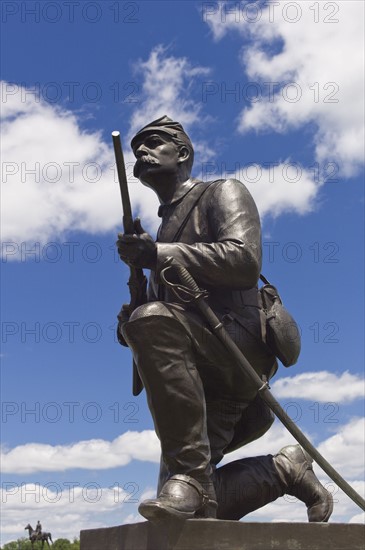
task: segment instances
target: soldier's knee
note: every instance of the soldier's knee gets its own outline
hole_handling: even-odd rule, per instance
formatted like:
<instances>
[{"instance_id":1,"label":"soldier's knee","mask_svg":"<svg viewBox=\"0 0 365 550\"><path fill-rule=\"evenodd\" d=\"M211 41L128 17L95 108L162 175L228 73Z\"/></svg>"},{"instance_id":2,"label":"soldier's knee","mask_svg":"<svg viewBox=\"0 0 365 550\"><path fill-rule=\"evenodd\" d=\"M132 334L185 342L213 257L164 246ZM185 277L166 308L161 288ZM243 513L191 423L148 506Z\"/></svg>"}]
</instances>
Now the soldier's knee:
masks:
<instances>
[{"instance_id":1,"label":"soldier's knee","mask_svg":"<svg viewBox=\"0 0 365 550\"><path fill-rule=\"evenodd\" d=\"M147 318L151 316L162 316L171 317L171 314L164 303L165 302L149 302L151 303L144 304L135 309L130 317L129 322L135 321L141 319Z\"/></svg>"},{"instance_id":2,"label":"soldier's knee","mask_svg":"<svg viewBox=\"0 0 365 550\"><path fill-rule=\"evenodd\" d=\"M121 329L123 336L129 347L135 351L139 349L148 348L148 346L156 344L157 340L168 341L167 335L175 328L175 332L181 333L181 327L180 322L176 319L169 309L168 305L163 302L153 302L139 306L134 310L128 322L124 323Z\"/></svg>"}]
</instances>

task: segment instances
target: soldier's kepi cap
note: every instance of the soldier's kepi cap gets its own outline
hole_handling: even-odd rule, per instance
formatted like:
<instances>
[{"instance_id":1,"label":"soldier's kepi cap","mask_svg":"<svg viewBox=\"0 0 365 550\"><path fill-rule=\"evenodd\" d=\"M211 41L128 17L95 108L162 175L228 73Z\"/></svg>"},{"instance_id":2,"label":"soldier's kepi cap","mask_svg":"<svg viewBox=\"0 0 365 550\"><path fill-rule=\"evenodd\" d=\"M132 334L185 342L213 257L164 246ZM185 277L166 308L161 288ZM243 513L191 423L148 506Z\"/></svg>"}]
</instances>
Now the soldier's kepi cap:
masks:
<instances>
[{"instance_id":1,"label":"soldier's kepi cap","mask_svg":"<svg viewBox=\"0 0 365 550\"><path fill-rule=\"evenodd\" d=\"M133 150L137 141L139 141L142 135L156 131L168 134L170 136L178 141L183 143L192 149L193 147L189 137L186 133L182 125L178 122L176 122L169 118L168 116L164 115L158 119L153 121L138 131L131 141L131 146Z\"/></svg>"}]
</instances>

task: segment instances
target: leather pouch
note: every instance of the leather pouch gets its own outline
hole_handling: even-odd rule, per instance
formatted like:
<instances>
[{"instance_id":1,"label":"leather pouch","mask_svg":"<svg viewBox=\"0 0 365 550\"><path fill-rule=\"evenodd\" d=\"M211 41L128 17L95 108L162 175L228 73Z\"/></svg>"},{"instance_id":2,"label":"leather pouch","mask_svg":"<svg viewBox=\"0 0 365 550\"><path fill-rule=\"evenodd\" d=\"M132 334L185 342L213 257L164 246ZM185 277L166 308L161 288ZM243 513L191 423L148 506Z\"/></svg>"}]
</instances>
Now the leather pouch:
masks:
<instances>
[{"instance_id":1,"label":"leather pouch","mask_svg":"<svg viewBox=\"0 0 365 550\"><path fill-rule=\"evenodd\" d=\"M296 363L300 353L301 347L301 340L299 327L292 316L284 306L276 287L270 283L262 274L259 278L265 283L258 291L259 297L262 339L272 352L282 363L286 367L292 366Z\"/></svg>"}]
</instances>

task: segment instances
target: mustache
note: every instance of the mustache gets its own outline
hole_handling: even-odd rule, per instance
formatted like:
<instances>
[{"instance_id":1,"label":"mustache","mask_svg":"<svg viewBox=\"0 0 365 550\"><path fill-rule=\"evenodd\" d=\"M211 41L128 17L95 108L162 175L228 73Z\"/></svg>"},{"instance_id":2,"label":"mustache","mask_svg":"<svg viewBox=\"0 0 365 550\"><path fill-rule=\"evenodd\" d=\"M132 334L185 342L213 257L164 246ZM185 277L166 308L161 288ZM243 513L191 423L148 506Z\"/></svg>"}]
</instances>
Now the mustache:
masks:
<instances>
[{"instance_id":1,"label":"mustache","mask_svg":"<svg viewBox=\"0 0 365 550\"><path fill-rule=\"evenodd\" d=\"M136 164L137 165L143 164L144 163L151 164L160 165L160 164L157 159L149 155L144 155L137 159Z\"/></svg>"}]
</instances>

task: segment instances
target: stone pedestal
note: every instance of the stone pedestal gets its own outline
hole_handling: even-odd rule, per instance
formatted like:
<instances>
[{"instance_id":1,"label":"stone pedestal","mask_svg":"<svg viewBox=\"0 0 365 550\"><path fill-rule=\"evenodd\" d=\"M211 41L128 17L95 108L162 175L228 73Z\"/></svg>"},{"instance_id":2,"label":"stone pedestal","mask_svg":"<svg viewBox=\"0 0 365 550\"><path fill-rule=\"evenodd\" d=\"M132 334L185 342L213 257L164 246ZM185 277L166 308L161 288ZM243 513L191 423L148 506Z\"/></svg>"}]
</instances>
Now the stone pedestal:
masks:
<instances>
[{"instance_id":1,"label":"stone pedestal","mask_svg":"<svg viewBox=\"0 0 365 550\"><path fill-rule=\"evenodd\" d=\"M156 526L148 522L124 525L108 528L81 531L81 550L365 550L365 526L360 524L318 523L254 523L229 521L208 520L189 520L181 523L171 522Z\"/></svg>"}]
</instances>

